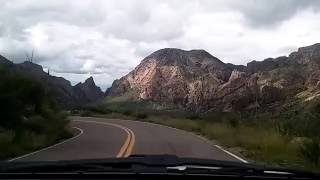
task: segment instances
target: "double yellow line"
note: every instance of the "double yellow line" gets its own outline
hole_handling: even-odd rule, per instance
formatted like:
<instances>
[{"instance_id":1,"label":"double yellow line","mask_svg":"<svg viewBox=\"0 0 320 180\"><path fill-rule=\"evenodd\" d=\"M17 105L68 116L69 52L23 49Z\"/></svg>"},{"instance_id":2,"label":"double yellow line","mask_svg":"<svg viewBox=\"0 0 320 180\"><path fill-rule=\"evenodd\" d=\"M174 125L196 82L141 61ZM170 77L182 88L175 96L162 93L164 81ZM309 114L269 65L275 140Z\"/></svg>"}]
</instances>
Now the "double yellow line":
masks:
<instances>
[{"instance_id":1,"label":"double yellow line","mask_svg":"<svg viewBox=\"0 0 320 180\"><path fill-rule=\"evenodd\" d=\"M112 123L104 122L93 121L83 120L72 120L75 121L91 123L106 125L107 125L119 128L123 130L127 133L127 137L119 152L116 157L119 158L126 157L130 156L133 150L133 149L135 142L135 135L132 130L128 128L121 125Z\"/></svg>"},{"instance_id":2,"label":"double yellow line","mask_svg":"<svg viewBox=\"0 0 320 180\"><path fill-rule=\"evenodd\" d=\"M117 155L118 158L124 157L128 157L132 153L135 142L135 134L128 128L121 126L126 132L127 133L127 137L125 142L122 146L118 154Z\"/></svg>"}]
</instances>

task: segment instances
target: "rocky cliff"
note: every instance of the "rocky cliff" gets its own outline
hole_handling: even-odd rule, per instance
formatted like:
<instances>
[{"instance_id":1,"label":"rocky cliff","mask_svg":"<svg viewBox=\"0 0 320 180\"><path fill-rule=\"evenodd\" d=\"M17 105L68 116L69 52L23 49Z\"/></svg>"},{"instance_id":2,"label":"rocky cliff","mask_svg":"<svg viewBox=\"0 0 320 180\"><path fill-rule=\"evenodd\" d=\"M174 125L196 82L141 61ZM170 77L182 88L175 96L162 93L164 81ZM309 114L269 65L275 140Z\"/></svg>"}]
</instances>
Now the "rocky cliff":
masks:
<instances>
[{"instance_id":1,"label":"rocky cliff","mask_svg":"<svg viewBox=\"0 0 320 180\"><path fill-rule=\"evenodd\" d=\"M307 93L314 96L318 91L320 87L320 44L315 44L311 46L299 48L297 52L292 53L287 57L269 58L262 61L253 61L244 66L239 66L231 64L227 64L203 50L196 50L186 51L178 49L169 48L158 50L142 60L142 62L131 72L125 76L113 82L112 87L106 91L106 95L111 96L120 96L130 92L137 98L152 101L168 103L195 110L230 111L250 109L257 108L269 105L273 103L281 102L289 98L296 97L303 92L307 91L313 93Z\"/></svg>"},{"instance_id":2,"label":"rocky cliff","mask_svg":"<svg viewBox=\"0 0 320 180\"><path fill-rule=\"evenodd\" d=\"M81 82L74 86L75 91L78 92L77 94L86 99L87 99L88 102L93 102L100 99L104 96L104 94L101 90L100 87L96 86L95 82L94 81L93 77L89 77L84 83L81 83Z\"/></svg>"}]
</instances>

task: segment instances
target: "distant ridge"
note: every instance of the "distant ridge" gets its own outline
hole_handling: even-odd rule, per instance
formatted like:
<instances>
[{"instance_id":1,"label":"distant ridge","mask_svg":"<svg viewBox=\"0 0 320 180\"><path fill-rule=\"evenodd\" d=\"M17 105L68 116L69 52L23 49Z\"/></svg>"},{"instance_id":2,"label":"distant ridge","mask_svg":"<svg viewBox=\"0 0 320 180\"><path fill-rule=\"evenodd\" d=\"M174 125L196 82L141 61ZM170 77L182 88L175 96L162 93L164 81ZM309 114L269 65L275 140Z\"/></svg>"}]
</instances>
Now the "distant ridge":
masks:
<instances>
[{"instance_id":1,"label":"distant ridge","mask_svg":"<svg viewBox=\"0 0 320 180\"><path fill-rule=\"evenodd\" d=\"M10 69L12 72L21 74L41 83L46 87L55 98L58 103L66 108L72 108L79 107L84 105L98 100L103 98L104 94L99 87L96 86L92 77L88 78L84 83L81 83L73 87L70 82L62 77L58 77L50 75L46 72L44 72L42 66L28 61L19 64L15 64L0 55L0 65L4 65L4 67Z\"/></svg>"}]
</instances>

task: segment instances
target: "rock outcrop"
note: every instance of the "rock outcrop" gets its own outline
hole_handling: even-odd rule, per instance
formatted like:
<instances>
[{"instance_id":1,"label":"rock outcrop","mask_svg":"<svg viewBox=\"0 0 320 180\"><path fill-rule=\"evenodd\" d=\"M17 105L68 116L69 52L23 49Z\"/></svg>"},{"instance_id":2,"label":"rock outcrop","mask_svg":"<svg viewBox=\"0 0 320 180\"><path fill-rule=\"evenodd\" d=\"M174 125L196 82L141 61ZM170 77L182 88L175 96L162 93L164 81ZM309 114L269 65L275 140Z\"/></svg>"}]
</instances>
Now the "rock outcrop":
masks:
<instances>
[{"instance_id":1,"label":"rock outcrop","mask_svg":"<svg viewBox=\"0 0 320 180\"><path fill-rule=\"evenodd\" d=\"M204 50L196 50L186 51L178 49L169 48L158 50L142 60L142 62L131 72L113 83L111 88L106 91L106 95L111 96L120 96L130 92L137 98L153 101L174 104L178 106L195 110L206 111L210 110L215 111L231 111L262 107L271 103L282 101L287 98L291 98L300 92L310 89L320 89L320 44L315 44L311 46L299 48L297 52L293 52L287 57L269 58L259 62L253 61L244 66L240 66L224 63Z\"/></svg>"},{"instance_id":2,"label":"rock outcrop","mask_svg":"<svg viewBox=\"0 0 320 180\"><path fill-rule=\"evenodd\" d=\"M81 82L74 86L74 89L80 93L77 94L86 99L87 99L88 102L92 102L96 101L100 99L104 96L104 94L101 90L100 87L96 86L95 82L94 81L93 77L89 77L84 83L81 83Z\"/></svg>"}]
</instances>

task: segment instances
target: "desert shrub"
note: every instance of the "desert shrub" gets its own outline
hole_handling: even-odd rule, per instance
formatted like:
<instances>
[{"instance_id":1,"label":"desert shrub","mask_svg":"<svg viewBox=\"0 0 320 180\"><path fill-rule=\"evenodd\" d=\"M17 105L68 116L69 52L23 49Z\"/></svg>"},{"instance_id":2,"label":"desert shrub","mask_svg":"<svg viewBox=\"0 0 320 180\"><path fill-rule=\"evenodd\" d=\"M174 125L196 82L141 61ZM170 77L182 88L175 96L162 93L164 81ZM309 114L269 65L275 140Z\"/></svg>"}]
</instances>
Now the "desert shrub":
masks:
<instances>
[{"instance_id":1,"label":"desert shrub","mask_svg":"<svg viewBox=\"0 0 320 180\"><path fill-rule=\"evenodd\" d=\"M96 105L98 106L90 106L84 109L90 111L94 113L103 114L108 114L112 112L110 109L108 109L105 107L101 105Z\"/></svg>"},{"instance_id":2,"label":"desert shrub","mask_svg":"<svg viewBox=\"0 0 320 180\"><path fill-rule=\"evenodd\" d=\"M318 129L319 126L320 128L320 118L319 114L312 113L307 111L304 111L300 110L302 111L297 111L293 114L291 114L293 113L280 115L279 117L276 117L277 121L276 120L275 126L278 130L280 132L285 135L302 137L300 136L311 137L320 137L320 133Z\"/></svg>"},{"instance_id":3,"label":"desert shrub","mask_svg":"<svg viewBox=\"0 0 320 180\"><path fill-rule=\"evenodd\" d=\"M232 127L237 127L239 124L239 119L237 118L231 118L227 120L227 123Z\"/></svg>"},{"instance_id":4,"label":"desert shrub","mask_svg":"<svg viewBox=\"0 0 320 180\"><path fill-rule=\"evenodd\" d=\"M88 117L92 115L92 112L88 110L84 110L80 112L80 116L83 117Z\"/></svg>"},{"instance_id":5,"label":"desert shrub","mask_svg":"<svg viewBox=\"0 0 320 180\"><path fill-rule=\"evenodd\" d=\"M304 159L304 160L313 165L317 165L319 164L320 156L320 144L318 140L313 139L311 140L307 140L301 145L299 150L300 154Z\"/></svg>"},{"instance_id":6,"label":"desert shrub","mask_svg":"<svg viewBox=\"0 0 320 180\"><path fill-rule=\"evenodd\" d=\"M32 116L25 120L24 125L24 127L33 131L37 133L42 133L47 131L48 130L46 126L46 120L40 115L34 115L36 116Z\"/></svg>"},{"instance_id":7,"label":"desert shrub","mask_svg":"<svg viewBox=\"0 0 320 180\"><path fill-rule=\"evenodd\" d=\"M136 113L135 115L136 119L145 119L149 116L145 113Z\"/></svg>"},{"instance_id":8,"label":"desert shrub","mask_svg":"<svg viewBox=\"0 0 320 180\"><path fill-rule=\"evenodd\" d=\"M202 124L194 120L186 119L174 118L172 119L168 119L167 118L166 125L175 127L181 129L189 131L198 132L200 132L202 128Z\"/></svg>"},{"instance_id":9,"label":"desert shrub","mask_svg":"<svg viewBox=\"0 0 320 180\"><path fill-rule=\"evenodd\" d=\"M193 120L200 119L202 118L198 115L200 114L193 113L189 115L185 118Z\"/></svg>"},{"instance_id":10,"label":"desert shrub","mask_svg":"<svg viewBox=\"0 0 320 180\"><path fill-rule=\"evenodd\" d=\"M133 112L129 110L125 110L123 113L124 115L129 116L133 115Z\"/></svg>"},{"instance_id":11,"label":"desert shrub","mask_svg":"<svg viewBox=\"0 0 320 180\"><path fill-rule=\"evenodd\" d=\"M0 145L2 148L3 146L2 147L1 145L6 144L8 144L12 142L15 135L15 132L11 130L1 130L0 133Z\"/></svg>"},{"instance_id":12,"label":"desert shrub","mask_svg":"<svg viewBox=\"0 0 320 180\"><path fill-rule=\"evenodd\" d=\"M66 114L58 109L55 102L47 90L45 86L40 83L18 73L7 69L0 68L0 149L0 158L2 159L18 155L42 147L49 145L65 137L70 137L71 135L66 128L69 122Z\"/></svg>"}]
</instances>

